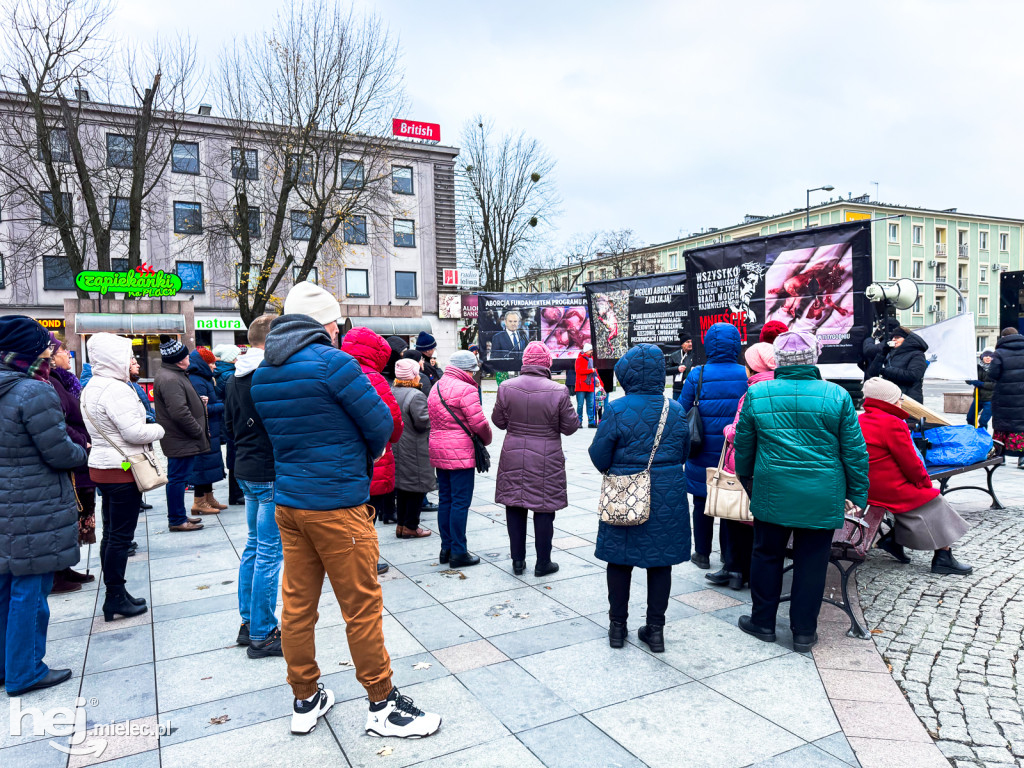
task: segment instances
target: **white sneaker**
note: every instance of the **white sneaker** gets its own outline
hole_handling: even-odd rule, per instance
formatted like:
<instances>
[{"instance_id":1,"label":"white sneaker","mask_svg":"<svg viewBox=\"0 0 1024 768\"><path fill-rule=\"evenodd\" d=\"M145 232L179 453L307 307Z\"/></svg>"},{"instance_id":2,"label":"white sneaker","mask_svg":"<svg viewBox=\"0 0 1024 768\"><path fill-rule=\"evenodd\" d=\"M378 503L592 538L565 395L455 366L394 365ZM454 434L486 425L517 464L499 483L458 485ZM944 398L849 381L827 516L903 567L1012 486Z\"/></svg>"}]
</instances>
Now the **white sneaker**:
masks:
<instances>
[{"instance_id":1,"label":"white sneaker","mask_svg":"<svg viewBox=\"0 0 1024 768\"><path fill-rule=\"evenodd\" d=\"M393 687L386 701L376 705L371 702L366 727L366 733L380 737L423 738L431 735L439 729L441 722L440 715L424 712L415 707L410 697L400 695L398 689Z\"/></svg>"},{"instance_id":2,"label":"white sneaker","mask_svg":"<svg viewBox=\"0 0 1024 768\"><path fill-rule=\"evenodd\" d=\"M336 700L332 691L323 687L322 683L318 683L318 692L309 703L300 704L297 700L293 704L293 712L291 722L291 733L296 734L307 734L313 731L317 724L318 719L326 714L331 708Z\"/></svg>"}]
</instances>

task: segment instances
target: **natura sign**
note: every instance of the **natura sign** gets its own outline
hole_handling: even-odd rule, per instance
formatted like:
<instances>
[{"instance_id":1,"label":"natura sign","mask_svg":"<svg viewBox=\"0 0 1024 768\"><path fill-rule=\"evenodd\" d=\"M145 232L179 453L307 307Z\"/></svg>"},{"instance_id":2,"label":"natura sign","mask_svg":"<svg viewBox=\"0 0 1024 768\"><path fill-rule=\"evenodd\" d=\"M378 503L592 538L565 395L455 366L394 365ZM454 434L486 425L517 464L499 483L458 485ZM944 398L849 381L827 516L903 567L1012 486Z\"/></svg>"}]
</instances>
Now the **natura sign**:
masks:
<instances>
[{"instance_id":1,"label":"natura sign","mask_svg":"<svg viewBox=\"0 0 1024 768\"><path fill-rule=\"evenodd\" d=\"M138 296L161 297L174 296L182 287L182 281L178 275L154 270L144 263L134 271L117 272L107 271L84 271L77 274L75 278L76 286L82 291L99 293L103 295L110 293L123 293L128 296Z\"/></svg>"}]
</instances>

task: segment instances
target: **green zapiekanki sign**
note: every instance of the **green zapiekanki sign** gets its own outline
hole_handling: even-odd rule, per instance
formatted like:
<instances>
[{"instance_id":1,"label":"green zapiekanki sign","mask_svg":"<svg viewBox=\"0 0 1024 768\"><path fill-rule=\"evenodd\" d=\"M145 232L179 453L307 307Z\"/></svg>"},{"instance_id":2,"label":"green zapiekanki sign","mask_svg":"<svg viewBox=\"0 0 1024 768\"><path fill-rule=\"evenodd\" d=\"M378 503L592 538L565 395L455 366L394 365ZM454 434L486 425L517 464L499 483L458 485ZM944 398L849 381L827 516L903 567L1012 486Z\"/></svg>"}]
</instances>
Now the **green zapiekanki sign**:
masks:
<instances>
[{"instance_id":1,"label":"green zapiekanki sign","mask_svg":"<svg viewBox=\"0 0 1024 768\"><path fill-rule=\"evenodd\" d=\"M182 287L182 281L178 275L161 271L146 273L131 271L119 272L97 271L82 271L75 276L76 286L83 291L103 294L112 293L123 293L130 296L146 296L155 297L174 296Z\"/></svg>"}]
</instances>

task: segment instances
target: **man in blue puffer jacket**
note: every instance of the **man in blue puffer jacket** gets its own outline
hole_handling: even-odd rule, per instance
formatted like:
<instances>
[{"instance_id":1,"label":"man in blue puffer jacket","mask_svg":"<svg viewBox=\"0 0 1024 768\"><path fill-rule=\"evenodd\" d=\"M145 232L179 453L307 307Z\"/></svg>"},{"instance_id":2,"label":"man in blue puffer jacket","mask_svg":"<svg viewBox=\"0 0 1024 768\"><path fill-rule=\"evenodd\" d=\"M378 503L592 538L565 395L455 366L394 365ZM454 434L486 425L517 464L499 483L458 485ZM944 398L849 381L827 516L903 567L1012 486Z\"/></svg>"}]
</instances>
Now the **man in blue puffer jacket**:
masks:
<instances>
[{"instance_id":1,"label":"man in blue puffer jacket","mask_svg":"<svg viewBox=\"0 0 1024 768\"><path fill-rule=\"evenodd\" d=\"M747 373L745 367L738 363L741 347L740 335L736 327L726 323L716 323L709 328L704 338L704 349L707 361L706 365L693 368L684 383L679 401L686 413L697 401L703 428L703 450L698 456L686 462L688 491L694 498L692 513L694 554L690 560L701 569L709 569L714 525L714 519L704 515L707 494L706 483L706 468L717 466L724 444L723 429L734 420L740 398L747 390ZM722 555L729 544L725 539L725 527L720 525L719 542Z\"/></svg>"},{"instance_id":2,"label":"man in blue puffer jacket","mask_svg":"<svg viewBox=\"0 0 1024 768\"><path fill-rule=\"evenodd\" d=\"M341 607L357 678L366 690L371 705L365 730L378 736L425 737L438 730L441 717L420 711L391 684L392 670L382 631L382 592L376 576L379 548L372 507L368 505L373 462L383 454L394 427L391 413L355 359L336 347L340 307L334 296L306 280L294 286L284 302L285 315L273 321L266 339L264 360L252 376L251 397L273 447L275 470L274 499L283 548L283 601L280 643L287 665L287 678L294 696L291 730L297 734L309 733L334 703L334 694L319 683L320 670L316 662L314 632L325 571Z\"/></svg>"}]
</instances>

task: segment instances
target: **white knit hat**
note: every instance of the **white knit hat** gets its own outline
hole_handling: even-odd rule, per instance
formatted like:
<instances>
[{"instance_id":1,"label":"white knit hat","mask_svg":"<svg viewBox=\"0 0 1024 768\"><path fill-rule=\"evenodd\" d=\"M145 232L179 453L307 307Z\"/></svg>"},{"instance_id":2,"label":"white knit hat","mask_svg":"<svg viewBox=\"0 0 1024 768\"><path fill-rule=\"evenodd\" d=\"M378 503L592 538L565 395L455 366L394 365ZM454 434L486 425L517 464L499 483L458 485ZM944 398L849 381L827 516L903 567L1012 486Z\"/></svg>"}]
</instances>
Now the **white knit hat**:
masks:
<instances>
[{"instance_id":1,"label":"white knit hat","mask_svg":"<svg viewBox=\"0 0 1024 768\"><path fill-rule=\"evenodd\" d=\"M878 400L894 405L899 405L903 397L901 389L894 383L879 377L875 377L867 380L863 383L863 397Z\"/></svg>"},{"instance_id":2,"label":"white knit hat","mask_svg":"<svg viewBox=\"0 0 1024 768\"><path fill-rule=\"evenodd\" d=\"M218 359L228 363L233 363L238 358L240 351L238 347L232 344L220 344L213 348L213 354Z\"/></svg>"},{"instance_id":3,"label":"white knit hat","mask_svg":"<svg viewBox=\"0 0 1024 768\"><path fill-rule=\"evenodd\" d=\"M294 285L287 295L284 305L284 314L303 314L311 317L323 325L338 321L342 315L339 303L329 292L309 281L304 281Z\"/></svg>"}]
</instances>

